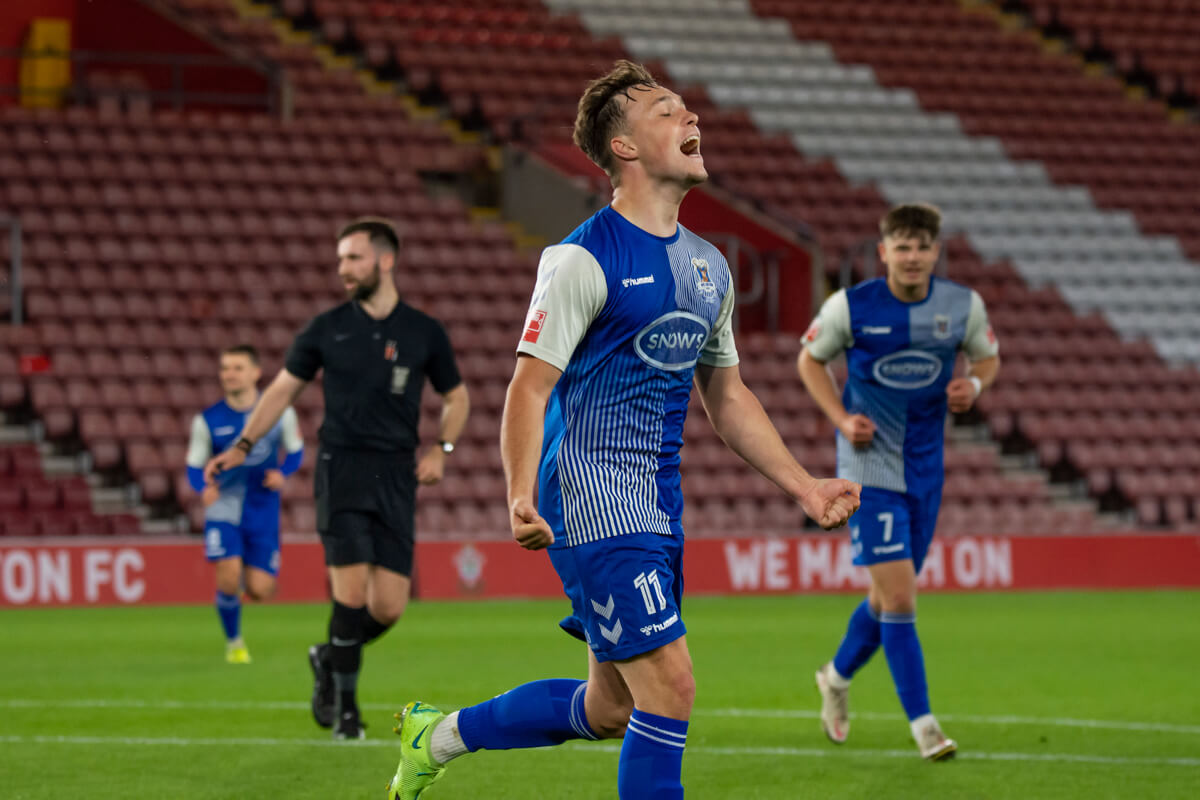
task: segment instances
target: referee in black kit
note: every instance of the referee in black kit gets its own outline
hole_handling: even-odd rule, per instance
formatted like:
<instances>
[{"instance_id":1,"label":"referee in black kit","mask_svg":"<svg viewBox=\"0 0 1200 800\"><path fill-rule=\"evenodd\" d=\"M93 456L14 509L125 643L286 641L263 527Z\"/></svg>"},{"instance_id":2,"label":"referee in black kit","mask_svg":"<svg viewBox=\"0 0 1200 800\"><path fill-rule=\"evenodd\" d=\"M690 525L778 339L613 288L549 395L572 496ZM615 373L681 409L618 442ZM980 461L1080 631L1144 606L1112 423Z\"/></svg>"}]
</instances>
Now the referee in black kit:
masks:
<instances>
[{"instance_id":1,"label":"referee in black kit","mask_svg":"<svg viewBox=\"0 0 1200 800\"><path fill-rule=\"evenodd\" d=\"M309 660L315 676L312 709L318 725L333 728L334 739L364 737L356 696L362 646L381 636L403 613L410 595L414 545L414 508L416 483L433 484L442 479L445 461L466 423L470 399L458 372L450 342L440 322L400 301L393 275L400 240L391 224L378 218L363 218L345 225L337 237L338 272L350 300L315 317L297 337L282 369L263 393L234 446L209 461L205 468L206 480L241 464L256 441L267 433L320 369L324 369L325 416L319 432L320 453L315 476L317 519L334 599L328 630L329 642L309 648ZM414 463L422 392L426 376L443 399L439 442Z\"/></svg>"}]
</instances>

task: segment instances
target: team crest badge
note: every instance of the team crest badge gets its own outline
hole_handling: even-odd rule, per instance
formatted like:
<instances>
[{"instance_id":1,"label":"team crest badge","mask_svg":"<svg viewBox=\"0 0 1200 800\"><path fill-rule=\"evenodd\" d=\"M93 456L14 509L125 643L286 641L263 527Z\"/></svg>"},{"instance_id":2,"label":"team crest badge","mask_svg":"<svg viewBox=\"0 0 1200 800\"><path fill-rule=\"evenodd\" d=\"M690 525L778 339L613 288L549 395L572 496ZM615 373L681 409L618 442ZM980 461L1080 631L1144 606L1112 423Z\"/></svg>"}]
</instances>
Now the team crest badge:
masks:
<instances>
[{"instance_id":1,"label":"team crest badge","mask_svg":"<svg viewBox=\"0 0 1200 800\"><path fill-rule=\"evenodd\" d=\"M949 315L935 315L933 319L933 336L937 339L946 339L950 337L951 333L951 323Z\"/></svg>"},{"instance_id":2,"label":"team crest badge","mask_svg":"<svg viewBox=\"0 0 1200 800\"><path fill-rule=\"evenodd\" d=\"M484 568L485 558L481 552L468 542L452 557L457 572L461 587L468 591L473 591L479 588Z\"/></svg>"},{"instance_id":3,"label":"team crest badge","mask_svg":"<svg viewBox=\"0 0 1200 800\"><path fill-rule=\"evenodd\" d=\"M691 261L697 277L697 288L704 299L710 302L715 301L717 293L716 285L711 279L709 275L709 265L706 259L693 257Z\"/></svg>"}]
</instances>

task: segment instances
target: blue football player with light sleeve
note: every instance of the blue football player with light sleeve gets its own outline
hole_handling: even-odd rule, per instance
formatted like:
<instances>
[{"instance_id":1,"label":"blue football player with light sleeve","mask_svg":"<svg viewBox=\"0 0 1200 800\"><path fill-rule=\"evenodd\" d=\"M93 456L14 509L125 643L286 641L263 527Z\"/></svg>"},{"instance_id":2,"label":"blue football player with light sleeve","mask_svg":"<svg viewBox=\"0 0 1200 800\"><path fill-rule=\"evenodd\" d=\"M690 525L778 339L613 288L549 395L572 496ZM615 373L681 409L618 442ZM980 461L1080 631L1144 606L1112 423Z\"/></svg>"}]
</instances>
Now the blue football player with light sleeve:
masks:
<instances>
[{"instance_id":1,"label":"blue football player with light sleeve","mask_svg":"<svg viewBox=\"0 0 1200 800\"><path fill-rule=\"evenodd\" d=\"M845 636L833 660L819 669L815 678L822 697L821 723L826 734L835 744L845 742L849 728L848 691L850 680L882 645L901 702L922 756L932 762L952 757L958 745L943 733L930 709L923 656L915 625L917 579L933 536L942 495L945 416L948 410L958 413L969 411L979 394L994 382L999 368L998 346L979 293L933 274L939 251L940 212L928 205L910 204L893 207L882 220L879 253L888 274L831 295L806 333L797 368L808 392L837 428L838 476L862 484L861 507L851 527L854 563L869 569L870 595L854 610ZM841 397L825 364L845 352L848 377ZM952 378L959 351L964 352L970 365L966 377Z\"/></svg>"},{"instance_id":2,"label":"blue football player with light sleeve","mask_svg":"<svg viewBox=\"0 0 1200 800\"><path fill-rule=\"evenodd\" d=\"M683 798L681 767L695 687L681 606L683 531L679 465L684 423L693 383L698 389L711 423L729 447L794 499L826 528L844 524L856 508L859 487L848 480L815 480L792 458L760 404L740 379L731 323L734 301L731 270L718 249L678 224L678 208L688 190L706 179L697 116L639 65L621 61L609 74L590 83L579 104L575 143L611 176L613 202L544 252L503 413L501 443L513 537L526 550L546 548L573 610L560 626L588 646L588 679L547 679L521 685L492 699L448 714L419 702L409 703L400 716L401 760L387 796L413 800L444 773L446 763L467 752L551 746L572 739L623 738L616 784L621 800ZM534 785L527 796L544 796Z\"/></svg>"},{"instance_id":3,"label":"blue football player with light sleeve","mask_svg":"<svg viewBox=\"0 0 1200 800\"><path fill-rule=\"evenodd\" d=\"M257 351L251 345L238 345L224 350L220 356L220 377L224 398L194 417L186 461L189 483L199 492L206 507L204 543L207 560L215 563L217 584L215 604L226 638L226 661L233 664L250 663L250 656L240 633L242 591L259 602L274 595L280 560L280 492L287 478L300 467L303 457L303 443L295 411L289 407L268 435L256 442L243 465L219 474L213 483L205 483L203 468L213 453L225 451L238 437L259 396L257 382L261 374ZM287 453L281 465L278 455L281 449Z\"/></svg>"}]
</instances>

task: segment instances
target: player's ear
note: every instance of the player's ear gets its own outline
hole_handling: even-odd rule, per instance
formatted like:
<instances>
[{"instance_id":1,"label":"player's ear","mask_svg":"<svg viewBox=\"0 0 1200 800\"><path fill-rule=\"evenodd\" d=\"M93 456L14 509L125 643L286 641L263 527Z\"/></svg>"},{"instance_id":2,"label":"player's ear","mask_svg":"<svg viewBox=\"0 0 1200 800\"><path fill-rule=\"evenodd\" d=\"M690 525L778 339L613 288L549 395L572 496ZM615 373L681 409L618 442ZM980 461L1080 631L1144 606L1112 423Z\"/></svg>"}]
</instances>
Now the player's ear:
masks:
<instances>
[{"instance_id":1,"label":"player's ear","mask_svg":"<svg viewBox=\"0 0 1200 800\"><path fill-rule=\"evenodd\" d=\"M393 252L389 252L385 251L379 255L379 263L381 271L390 273L394 270L396 258L396 254Z\"/></svg>"},{"instance_id":2,"label":"player's ear","mask_svg":"<svg viewBox=\"0 0 1200 800\"><path fill-rule=\"evenodd\" d=\"M879 241L877 247L878 256L881 262L886 263L886 253L887 249L886 242L886 238Z\"/></svg>"},{"instance_id":3,"label":"player's ear","mask_svg":"<svg viewBox=\"0 0 1200 800\"><path fill-rule=\"evenodd\" d=\"M620 135L613 138L610 142L610 147L614 155L619 159L625 161L632 161L637 159L637 148L630 138L624 135Z\"/></svg>"}]
</instances>

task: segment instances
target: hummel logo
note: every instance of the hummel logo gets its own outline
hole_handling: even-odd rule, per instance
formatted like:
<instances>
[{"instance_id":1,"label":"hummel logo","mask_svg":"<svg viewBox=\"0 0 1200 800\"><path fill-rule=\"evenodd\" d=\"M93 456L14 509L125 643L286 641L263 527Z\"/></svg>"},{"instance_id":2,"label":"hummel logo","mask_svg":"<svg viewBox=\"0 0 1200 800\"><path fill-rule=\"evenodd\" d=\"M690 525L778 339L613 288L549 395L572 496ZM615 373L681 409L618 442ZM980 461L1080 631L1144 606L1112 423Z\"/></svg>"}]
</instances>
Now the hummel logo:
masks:
<instances>
[{"instance_id":1,"label":"hummel logo","mask_svg":"<svg viewBox=\"0 0 1200 800\"><path fill-rule=\"evenodd\" d=\"M679 619L678 614L674 613L664 623L652 623L639 629L645 636L649 636L654 633L663 631L677 623Z\"/></svg>"},{"instance_id":2,"label":"hummel logo","mask_svg":"<svg viewBox=\"0 0 1200 800\"><path fill-rule=\"evenodd\" d=\"M334 333L333 338L335 342L339 342L343 341L353 335L352 333Z\"/></svg>"},{"instance_id":3,"label":"hummel logo","mask_svg":"<svg viewBox=\"0 0 1200 800\"><path fill-rule=\"evenodd\" d=\"M636 286L650 284L654 284L654 276L652 275L634 278L626 278L621 281L623 287L627 288L631 286Z\"/></svg>"},{"instance_id":4,"label":"hummel logo","mask_svg":"<svg viewBox=\"0 0 1200 800\"><path fill-rule=\"evenodd\" d=\"M599 625L599 629L602 636L609 641L614 644L618 642L621 636L623 628L619 618L611 630L605 627L603 624Z\"/></svg>"},{"instance_id":5,"label":"hummel logo","mask_svg":"<svg viewBox=\"0 0 1200 800\"><path fill-rule=\"evenodd\" d=\"M892 326L870 326L864 325L862 329L864 334L875 335L884 335L892 332Z\"/></svg>"},{"instance_id":6,"label":"hummel logo","mask_svg":"<svg viewBox=\"0 0 1200 800\"><path fill-rule=\"evenodd\" d=\"M427 726L421 730L415 738L412 745L413 749L421 749L420 741L424 734L428 729L429 726Z\"/></svg>"},{"instance_id":7,"label":"hummel logo","mask_svg":"<svg viewBox=\"0 0 1200 800\"><path fill-rule=\"evenodd\" d=\"M615 607L615 603L612 595L610 594L606 606L603 606L594 600L591 601L593 607L595 611L607 620L611 619Z\"/></svg>"}]
</instances>

